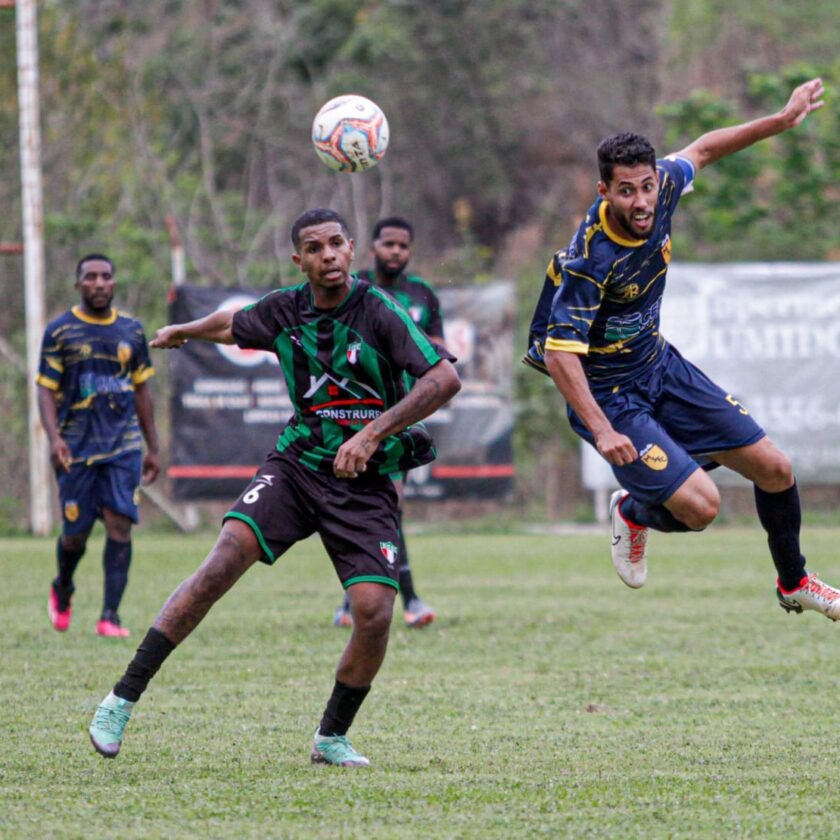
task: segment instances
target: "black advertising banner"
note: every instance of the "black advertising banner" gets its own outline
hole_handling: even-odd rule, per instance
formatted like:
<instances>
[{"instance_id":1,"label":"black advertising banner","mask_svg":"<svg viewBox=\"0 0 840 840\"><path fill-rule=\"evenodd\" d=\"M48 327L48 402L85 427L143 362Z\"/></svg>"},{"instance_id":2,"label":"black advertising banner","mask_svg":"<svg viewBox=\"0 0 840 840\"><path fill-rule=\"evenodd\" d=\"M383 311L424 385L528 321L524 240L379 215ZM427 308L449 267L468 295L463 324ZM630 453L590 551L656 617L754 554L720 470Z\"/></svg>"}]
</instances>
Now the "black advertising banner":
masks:
<instances>
[{"instance_id":1,"label":"black advertising banner","mask_svg":"<svg viewBox=\"0 0 840 840\"><path fill-rule=\"evenodd\" d=\"M409 472L405 486L406 499L498 498L507 496L513 489L514 468L512 446L513 419L512 384L514 349L514 287L506 281L474 286L438 289L447 347L458 359L456 366L463 385L454 400L425 421L435 440L438 458L430 464Z\"/></svg>"},{"instance_id":2,"label":"black advertising banner","mask_svg":"<svg viewBox=\"0 0 840 840\"><path fill-rule=\"evenodd\" d=\"M172 446L168 474L173 498L179 500L234 500L251 478L265 456L274 446L280 431L293 412L276 357L268 352L242 350L235 346L191 341L178 350L170 350ZM170 323L184 323L224 309L237 310L259 298L264 292L183 285L173 288L170 306Z\"/></svg>"},{"instance_id":3,"label":"black advertising banner","mask_svg":"<svg viewBox=\"0 0 840 840\"><path fill-rule=\"evenodd\" d=\"M431 464L409 472L406 484L406 498L433 500L470 497L499 499L512 491L514 471L512 453L513 286L500 282L472 287L439 290L447 345L458 358L457 368L463 385L456 399L425 421L434 437L439 458ZM172 497L177 500L234 500L249 481L293 413L278 362L272 354L203 342L192 342L170 352L172 453L168 472ZM258 299L265 291L184 286L174 287L170 309L171 324L194 320L221 309L238 309Z\"/></svg>"}]
</instances>

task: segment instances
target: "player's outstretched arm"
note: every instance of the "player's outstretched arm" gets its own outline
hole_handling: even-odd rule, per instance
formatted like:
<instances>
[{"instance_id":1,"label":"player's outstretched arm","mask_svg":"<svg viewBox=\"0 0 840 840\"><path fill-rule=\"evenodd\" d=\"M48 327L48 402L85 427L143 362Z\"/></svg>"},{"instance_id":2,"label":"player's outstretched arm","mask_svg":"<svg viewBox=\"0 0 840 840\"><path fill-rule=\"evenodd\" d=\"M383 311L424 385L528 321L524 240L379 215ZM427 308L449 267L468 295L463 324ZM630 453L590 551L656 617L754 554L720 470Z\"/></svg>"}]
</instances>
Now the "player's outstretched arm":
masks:
<instances>
[{"instance_id":1,"label":"player's outstretched arm","mask_svg":"<svg viewBox=\"0 0 840 840\"><path fill-rule=\"evenodd\" d=\"M824 86L821 78L815 78L794 89L786 105L778 112L745 123L708 132L677 153L693 162L697 170L750 146L757 142L784 132L798 126L811 112L823 107Z\"/></svg>"},{"instance_id":2,"label":"player's outstretched arm","mask_svg":"<svg viewBox=\"0 0 840 840\"><path fill-rule=\"evenodd\" d=\"M157 330L155 337L149 342L149 347L167 349L180 347L191 339L202 340L216 343L229 344L234 344L232 332L233 311L220 310L202 318L182 324L168 325Z\"/></svg>"},{"instance_id":3,"label":"player's outstretched arm","mask_svg":"<svg viewBox=\"0 0 840 840\"><path fill-rule=\"evenodd\" d=\"M595 400L587 382L579 356L569 351L547 350L545 356L546 367L556 386L565 399L592 434L598 451L610 464L619 465L629 464L636 460L638 454L631 440L626 436L616 431Z\"/></svg>"},{"instance_id":4,"label":"player's outstretched arm","mask_svg":"<svg viewBox=\"0 0 840 840\"><path fill-rule=\"evenodd\" d=\"M462 385L453 364L445 359L440 361L418 378L407 395L339 447L334 463L334 472L339 478L355 477L357 473L364 472L368 461L382 440L429 416L455 396Z\"/></svg>"}]
</instances>

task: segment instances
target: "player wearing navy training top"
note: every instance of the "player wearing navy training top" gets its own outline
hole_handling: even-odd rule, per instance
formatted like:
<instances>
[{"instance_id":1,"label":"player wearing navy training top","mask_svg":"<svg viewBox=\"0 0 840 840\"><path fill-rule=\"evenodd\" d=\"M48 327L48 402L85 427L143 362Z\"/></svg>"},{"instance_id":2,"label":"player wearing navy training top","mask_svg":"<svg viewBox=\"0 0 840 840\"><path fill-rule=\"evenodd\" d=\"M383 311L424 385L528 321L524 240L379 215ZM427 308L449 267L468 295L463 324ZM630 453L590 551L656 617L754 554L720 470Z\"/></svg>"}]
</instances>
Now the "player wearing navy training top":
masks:
<instances>
[{"instance_id":1,"label":"player wearing navy training top","mask_svg":"<svg viewBox=\"0 0 840 840\"><path fill-rule=\"evenodd\" d=\"M50 588L47 612L56 631L67 631L71 622L74 572L86 549L87 540L97 518L102 518L106 532L103 561L105 580L102 612L96 627L98 635L125 637L130 632L122 626L117 612L127 584L132 549L131 526L139 520L136 493L140 482L152 483L159 473L158 444L151 392L146 382L154 374L141 322L112 308L116 277L112 261L102 254L92 254L82 258L77 265L75 285L82 302L48 324L44 334L37 383L40 414L49 442L60 494L63 524L57 547L58 574ZM144 437L148 452L142 453Z\"/></svg>"},{"instance_id":2,"label":"player wearing navy training top","mask_svg":"<svg viewBox=\"0 0 840 840\"><path fill-rule=\"evenodd\" d=\"M394 216L380 219L373 228L371 252L374 262L374 268L359 272L358 276L383 289L403 306L414 321L436 345L444 346L443 324L438 297L430 285L420 277L406 273L414 235L413 226L402 217ZM417 629L426 626L436 619L436 611L421 599L415 588L404 536L402 506L404 486L402 478L395 478L394 482L400 499L399 516L399 539L400 559L399 578L400 592L404 607L403 615L406 626ZM335 612L333 622L335 626L352 626L352 614L347 596Z\"/></svg>"},{"instance_id":3,"label":"player wearing navy training top","mask_svg":"<svg viewBox=\"0 0 840 840\"><path fill-rule=\"evenodd\" d=\"M273 292L238 313L218 312L193 322L163 327L150 346L175 349L191 338L273 351L277 355L295 413L278 438L277 444L226 516L218 542L196 572L176 589L162 608L122 678L98 708L88 732L96 749L107 758L116 756L133 706L169 653L189 635L219 598L257 561L272 564L296 542L318 532L344 587L349 589L354 622L351 636L339 661L333 691L314 738L312 762L355 767L370 763L348 743L346 734L385 657L398 576L397 498L390 475L430 461L435 456L429 435L419 422L452 397L461 387L449 353L433 345L402 308L384 293L349 273L355 247L343 219L333 211L322 209L305 212L292 226L293 260L307 277L307 283ZM406 393L405 372L417 380Z\"/></svg>"},{"instance_id":4,"label":"player wearing navy training top","mask_svg":"<svg viewBox=\"0 0 840 840\"><path fill-rule=\"evenodd\" d=\"M661 531L701 530L713 521L719 510L720 492L702 467L727 466L753 482L758 513L778 575L778 602L788 611L815 610L836 621L840 616L840 592L807 573L800 547L801 506L791 465L741 404L680 355L659 332L659 310L671 255L670 218L698 170L728 155L794 127L822 105L822 80L814 79L794 89L785 107L775 114L705 134L676 154L659 161L646 138L627 133L608 138L599 145L599 196L566 251L558 252L551 262L531 327L531 346L523 361L550 374L567 403L571 426L609 462L622 488L611 497L612 561L620 577L629 587L640 588L646 580L646 546L649 527Z\"/></svg>"}]
</instances>

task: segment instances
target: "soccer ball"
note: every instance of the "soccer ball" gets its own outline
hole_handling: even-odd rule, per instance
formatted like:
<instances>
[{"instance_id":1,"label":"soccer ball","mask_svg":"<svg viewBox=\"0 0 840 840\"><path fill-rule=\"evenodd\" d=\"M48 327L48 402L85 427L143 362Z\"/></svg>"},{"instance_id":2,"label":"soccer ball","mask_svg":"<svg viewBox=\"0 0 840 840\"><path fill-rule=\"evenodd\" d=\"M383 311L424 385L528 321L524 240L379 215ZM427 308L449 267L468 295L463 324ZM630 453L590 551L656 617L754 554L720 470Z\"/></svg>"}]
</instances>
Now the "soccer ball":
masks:
<instances>
[{"instance_id":1,"label":"soccer ball","mask_svg":"<svg viewBox=\"0 0 840 840\"><path fill-rule=\"evenodd\" d=\"M334 98L323 105L316 115L312 127L312 140L317 156L331 169L342 172L363 171L375 166L384 155L389 141L389 127L386 117L376 103L362 96L350 94Z\"/></svg>"}]
</instances>

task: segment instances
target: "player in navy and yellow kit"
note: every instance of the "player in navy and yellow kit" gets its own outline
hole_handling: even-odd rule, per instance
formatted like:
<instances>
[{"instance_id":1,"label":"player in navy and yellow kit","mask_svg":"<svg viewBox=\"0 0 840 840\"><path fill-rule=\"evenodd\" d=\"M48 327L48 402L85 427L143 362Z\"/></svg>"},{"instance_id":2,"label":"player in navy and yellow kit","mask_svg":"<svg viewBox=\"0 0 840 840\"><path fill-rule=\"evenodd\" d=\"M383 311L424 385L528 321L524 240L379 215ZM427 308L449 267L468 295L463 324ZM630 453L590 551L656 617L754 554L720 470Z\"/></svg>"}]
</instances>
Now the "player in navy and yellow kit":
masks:
<instances>
[{"instance_id":1,"label":"player in navy and yellow kit","mask_svg":"<svg viewBox=\"0 0 840 840\"><path fill-rule=\"evenodd\" d=\"M338 664L333 691L314 738L312 762L344 766L366 766L369 762L348 743L347 732L384 659L398 582L399 564L397 498L391 475L431 461L435 455L429 434L419 422L451 398L461 388L450 354L433 344L394 300L372 285L349 274L355 247L343 219L333 211L321 209L305 212L292 226L293 260L308 278L304 285L276 290L238 313L217 312L196 321L162 328L150 346L174 349L193 338L276 352L295 412L268 457L227 515L218 541L198 570L169 597L120 681L100 705L89 731L95 748L108 758L117 755L131 710L168 654L190 634L215 602L256 562L274 563L294 543L318 532L340 580L349 592L354 622L351 635ZM405 373L416 379L408 392Z\"/></svg>"},{"instance_id":2,"label":"player in navy and yellow kit","mask_svg":"<svg viewBox=\"0 0 840 840\"><path fill-rule=\"evenodd\" d=\"M374 268L359 272L358 276L384 290L402 305L414 321L436 345L444 346L443 325L439 300L433 288L419 276L408 274L406 268L410 259L414 232L413 227L405 218L394 216L378 220L373 229L371 252L374 262ZM399 518L400 525L398 546L400 550L399 585L404 607L404 621L409 628L420 628L435 621L436 612L420 598L415 588L404 536L402 511L403 481L395 477L394 483L400 498ZM352 626L352 614L347 596L335 613L332 623L336 626Z\"/></svg>"},{"instance_id":3,"label":"player in navy and yellow kit","mask_svg":"<svg viewBox=\"0 0 840 840\"><path fill-rule=\"evenodd\" d=\"M840 592L807 573L799 542L801 507L791 465L739 402L716 385L666 341L659 331L660 306L671 256L671 216L699 170L730 154L797 126L810 112L822 106L823 84L816 78L796 88L781 112L743 124L706 133L675 155L658 161L648 140L629 132L608 138L599 145L599 196L566 250L557 253L550 264L531 327L531 345L524 361L550 375L567 402L570 425L610 463L621 487L611 499L612 559L620 578L630 587L640 588L646 580L646 544L649 527L661 531L701 530L714 520L721 500L716 486L702 467L727 466L754 482L756 504L778 574L777 596L785 610L813 609L835 620L840 618Z\"/></svg>"},{"instance_id":4,"label":"player in navy and yellow kit","mask_svg":"<svg viewBox=\"0 0 840 840\"><path fill-rule=\"evenodd\" d=\"M55 630L66 631L71 621L74 572L86 549L87 540L96 520L102 518L106 532L103 561L105 580L102 612L96 627L98 635L124 637L130 632L122 626L117 612L127 584L132 549L131 526L139 520L135 495L141 482L152 483L159 473L158 440L148 379L154 375L141 322L111 307L116 283L113 262L102 254L92 254L82 258L77 265L75 284L82 302L48 324L43 339L37 384L40 414L49 442L60 494L63 525L57 548L58 574L50 587L48 614ZM143 439L148 449L143 456Z\"/></svg>"}]
</instances>

